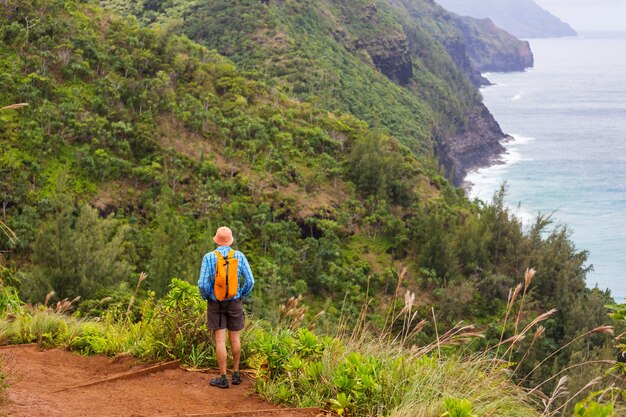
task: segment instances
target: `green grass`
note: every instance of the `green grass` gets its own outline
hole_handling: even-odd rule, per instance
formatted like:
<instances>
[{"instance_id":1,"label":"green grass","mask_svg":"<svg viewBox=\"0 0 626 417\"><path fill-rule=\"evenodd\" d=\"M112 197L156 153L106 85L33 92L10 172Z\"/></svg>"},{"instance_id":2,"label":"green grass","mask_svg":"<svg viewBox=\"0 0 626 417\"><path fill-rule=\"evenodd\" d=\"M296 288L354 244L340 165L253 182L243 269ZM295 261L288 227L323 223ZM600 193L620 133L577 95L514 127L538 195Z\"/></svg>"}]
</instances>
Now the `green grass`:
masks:
<instances>
[{"instance_id":1,"label":"green grass","mask_svg":"<svg viewBox=\"0 0 626 417\"><path fill-rule=\"evenodd\" d=\"M310 406L321 406L346 415L363 416L438 416L445 410L444 401L449 398L462 398L470 402L478 415L501 416L531 416L539 414L523 391L512 384L505 371L493 368L493 362L477 357L448 354L440 357L436 354L416 355L409 349L403 349L384 339L367 338L358 342L333 338L318 337L303 328L294 333L283 330L260 334L253 340L250 364L258 369L260 377L256 383L257 391L270 401L305 407Z\"/></svg>"},{"instance_id":2,"label":"green grass","mask_svg":"<svg viewBox=\"0 0 626 417\"><path fill-rule=\"evenodd\" d=\"M317 335L305 327L310 321L295 320L287 311L299 309L297 300L283 310L283 323L272 328L268 323L252 319L243 334L242 357L244 365L256 370L255 387L259 394L270 401L299 407L314 406L352 416L438 416L445 411L450 399L465 399L479 415L516 417L539 415L523 391L511 383L507 373L482 357L449 352L441 355L432 349L421 350L407 345L407 339L393 340L388 336L372 337L359 326L354 333L334 337ZM113 355L127 353L148 361L179 357L185 365L193 367L215 367L214 347L204 324L205 310L196 288L180 280L174 280L168 293L161 301L150 297L142 302L139 314L135 317L110 311L98 321L65 314L45 306L31 307L23 306L14 314L0 319L0 336L4 343L37 343L46 348L57 347L89 355L96 354Z\"/></svg>"}]
</instances>

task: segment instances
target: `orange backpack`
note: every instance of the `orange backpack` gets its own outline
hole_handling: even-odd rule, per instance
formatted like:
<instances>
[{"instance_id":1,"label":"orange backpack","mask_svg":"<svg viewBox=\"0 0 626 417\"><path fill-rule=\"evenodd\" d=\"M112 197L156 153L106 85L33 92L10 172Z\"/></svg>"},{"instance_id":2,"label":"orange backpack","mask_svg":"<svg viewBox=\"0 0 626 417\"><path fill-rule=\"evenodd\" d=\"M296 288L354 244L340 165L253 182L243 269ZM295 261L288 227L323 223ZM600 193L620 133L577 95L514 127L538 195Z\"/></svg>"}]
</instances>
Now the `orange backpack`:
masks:
<instances>
[{"instance_id":1,"label":"orange backpack","mask_svg":"<svg viewBox=\"0 0 626 417\"><path fill-rule=\"evenodd\" d=\"M227 256L223 257L218 251L214 251L217 257L216 271L214 287L214 294L217 300L221 301L225 299L234 297L237 293L238 289L238 260L234 257L235 251L231 249Z\"/></svg>"}]
</instances>

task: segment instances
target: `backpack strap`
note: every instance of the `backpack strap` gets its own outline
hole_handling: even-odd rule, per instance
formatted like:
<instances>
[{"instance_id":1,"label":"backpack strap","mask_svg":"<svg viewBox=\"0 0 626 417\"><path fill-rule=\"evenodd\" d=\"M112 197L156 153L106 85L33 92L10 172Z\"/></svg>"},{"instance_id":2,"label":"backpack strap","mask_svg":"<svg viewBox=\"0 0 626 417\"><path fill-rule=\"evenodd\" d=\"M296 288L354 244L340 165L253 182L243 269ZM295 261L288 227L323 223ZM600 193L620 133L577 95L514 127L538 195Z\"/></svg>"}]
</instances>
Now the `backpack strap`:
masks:
<instances>
[{"instance_id":1,"label":"backpack strap","mask_svg":"<svg viewBox=\"0 0 626 417\"><path fill-rule=\"evenodd\" d=\"M227 263L229 259L234 259L235 253L236 251L233 249L231 249L228 254L224 257L218 250L213 251L213 253L215 253L218 261L223 260Z\"/></svg>"},{"instance_id":2,"label":"backpack strap","mask_svg":"<svg viewBox=\"0 0 626 417\"><path fill-rule=\"evenodd\" d=\"M225 297L229 297L229 289L230 277L229 268L230 264L229 260L234 259L235 250L231 249L224 259L226 268L226 292Z\"/></svg>"}]
</instances>

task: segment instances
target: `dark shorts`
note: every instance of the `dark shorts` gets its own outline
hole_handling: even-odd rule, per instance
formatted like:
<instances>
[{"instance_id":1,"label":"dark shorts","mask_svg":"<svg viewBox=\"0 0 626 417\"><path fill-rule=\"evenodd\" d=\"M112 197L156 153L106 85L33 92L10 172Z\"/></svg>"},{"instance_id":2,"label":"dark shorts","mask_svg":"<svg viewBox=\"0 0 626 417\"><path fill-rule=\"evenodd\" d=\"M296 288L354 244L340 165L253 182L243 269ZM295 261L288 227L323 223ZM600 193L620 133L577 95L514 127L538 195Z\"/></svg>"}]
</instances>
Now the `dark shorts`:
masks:
<instances>
[{"instance_id":1,"label":"dark shorts","mask_svg":"<svg viewBox=\"0 0 626 417\"><path fill-rule=\"evenodd\" d=\"M243 303L240 297L237 299L219 302L219 301L208 300L207 316L207 329L212 330L227 329L231 331L238 331L243 329L245 320L244 318Z\"/></svg>"}]
</instances>

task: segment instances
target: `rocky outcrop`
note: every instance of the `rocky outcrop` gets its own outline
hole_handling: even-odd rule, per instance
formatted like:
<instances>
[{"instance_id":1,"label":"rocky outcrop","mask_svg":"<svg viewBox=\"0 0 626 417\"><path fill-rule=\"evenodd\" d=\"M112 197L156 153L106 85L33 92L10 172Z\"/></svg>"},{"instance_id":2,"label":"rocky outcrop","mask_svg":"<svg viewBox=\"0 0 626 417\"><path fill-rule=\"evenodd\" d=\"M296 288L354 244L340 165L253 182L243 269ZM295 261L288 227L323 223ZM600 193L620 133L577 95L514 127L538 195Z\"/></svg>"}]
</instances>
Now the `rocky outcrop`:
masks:
<instances>
[{"instance_id":1,"label":"rocky outcrop","mask_svg":"<svg viewBox=\"0 0 626 417\"><path fill-rule=\"evenodd\" d=\"M456 25L453 14L447 11L437 4L432 0L390 0L390 4L395 6L422 30L430 35L443 46L459 71L467 77L475 86L479 86L488 84L488 80L483 77L478 69L474 68L469 58L466 47L466 43ZM419 45L416 48L419 55Z\"/></svg>"},{"instance_id":2,"label":"rocky outcrop","mask_svg":"<svg viewBox=\"0 0 626 417\"><path fill-rule=\"evenodd\" d=\"M480 74L484 72L503 72L522 71L534 65L534 57L528 42L520 40L500 29L489 19L477 19L469 17L463 17L446 12L446 18L458 31L458 36L451 36L449 32L444 36L437 34L438 40L445 46L448 53L459 70L469 78L475 86L489 85L489 81Z\"/></svg>"},{"instance_id":3,"label":"rocky outcrop","mask_svg":"<svg viewBox=\"0 0 626 417\"><path fill-rule=\"evenodd\" d=\"M437 152L448 173L454 173L453 178L455 185L460 186L468 170L478 167L490 165L500 155L505 151L501 141L508 137L502 131L500 126L485 106L481 105L477 112L469 115L467 127L457 135L437 138Z\"/></svg>"},{"instance_id":4,"label":"rocky outcrop","mask_svg":"<svg viewBox=\"0 0 626 417\"><path fill-rule=\"evenodd\" d=\"M367 51L377 69L388 77L402 85L407 85L413 74L413 63L409 46L409 42L404 33L397 33L366 40L362 38L354 42L355 49L363 49Z\"/></svg>"}]
</instances>

